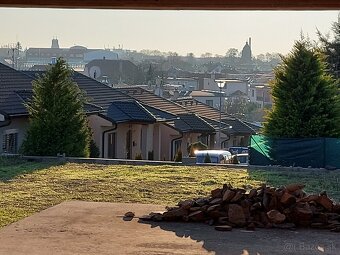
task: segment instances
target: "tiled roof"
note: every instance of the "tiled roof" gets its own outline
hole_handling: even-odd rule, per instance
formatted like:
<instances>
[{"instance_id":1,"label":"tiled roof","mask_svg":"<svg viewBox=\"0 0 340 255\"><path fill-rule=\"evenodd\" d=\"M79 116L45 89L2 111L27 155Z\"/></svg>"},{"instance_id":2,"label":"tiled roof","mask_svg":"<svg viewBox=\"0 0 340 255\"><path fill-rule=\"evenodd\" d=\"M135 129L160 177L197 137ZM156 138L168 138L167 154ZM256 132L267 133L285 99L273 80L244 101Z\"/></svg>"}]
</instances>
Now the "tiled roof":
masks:
<instances>
[{"instance_id":1,"label":"tiled roof","mask_svg":"<svg viewBox=\"0 0 340 255\"><path fill-rule=\"evenodd\" d=\"M182 106L174 102L164 98L156 95L142 88L138 87L131 87L129 88L119 88L119 90L147 105L154 107L154 108L162 110L175 115L179 114L188 113L189 111Z\"/></svg>"},{"instance_id":2,"label":"tiled roof","mask_svg":"<svg viewBox=\"0 0 340 255\"><path fill-rule=\"evenodd\" d=\"M102 108L94 104L89 103L85 103L84 105L84 109L85 113L93 113L102 112L103 110Z\"/></svg>"},{"instance_id":3,"label":"tiled roof","mask_svg":"<svg viewBox=\"0 0 340 255\"><path fill-rule=\"evenodd\" d=\"M182 132L212 132L212 127L200 117L204 117L215 121L219 120L219 111L209 106L192 99L184 99L174 102L156 95L142 88L137 87L123 88L112 88L95 80L77 72L73 73L73 80L77 83L81 90L85 91L90 103L86 105L88 111L99 110L98 106L103 108L103 115L107 115L108 108L111 106L110 115L114 121L121 121L127 119L130 121L132 117L136 117L136 120L140 121L153 122L157 119L174 120L170 124ZM16 114L28 114L23 104L26 100L30 98L29 94L32 89L32 81L37 78L37 74L42 74L45 72L33 71L20 72L4 65L0 64L0 107L9 113ZM223 113L222 117L225 121L229 120L237 124L230 124L235 127L238 127L243 132L241 121L233 119ZM111 110L120 110L122 115L113 116ZM134 99L140 102L132 103ZM174 119L177 115L180 119ZM6 105L4 103L6 98Z\"/></svg>"},{"instance_id":4,"label":"tiled roof","mask_svg":"<svg viewBox=\"0 0 340 255\"><path fill-rule=\"evenodd\" d=\"M220 112L219 110L215 108L200 102L192 98L185 98L181 99L175 100L175 102L181 105L190 111L199 115L202 117L205 117L213 120L217 120L218 121L220 117ZM221 116L224 119L229 118L228 114L222 113Z\"/></svg>"},{"instance_id":5,"label":"tiled roof","mask_svg":"<svg viewBox=\"0 0 340 255\"><path fill-rule=\"evenodd\" d=\"M222 132L226 134L242 135L243 134L247 135L250 134L254 134L257 132L256 131L242 121L238 119L231 119L229 118L221 121L221 128ZM219 130L220 128L219 121L212 120L208 118L202 118L206 121L217 130Z\"/></svg>"},{"instance_id":6,"label":"tiled roof","mask_svg":"<svg viewBox=\"0 0 340 255\"><path fill-rule=\"evenodd\" d=\"M131 122L135 122L152 123L156 122L156 120L154 116L137 101L135 100L131 100L129 101L118 101L112 102L112 103L109 107L107 112L107 116L111 121L116 123Z\"/></svg>"},{"instance_id":7,"label":"tiled roof","mask_svg":"<svg viewBox=\"0 0 340 255\"><path fill-rule=\"evenodd\" d=\"M243 122L257 132L259 132L261 130L261 126L255 124L247 121L243 121Z\"/></svg>"},{"instance_id":8,"label":"tiled roof","mask_svg":"<svg viewBox=\"0 0 340 255\"><path fill-rule=\"evenodd\" d=\"M191 97L219 97L221 95L223 97L225 97L225 93L223 91L222 93L215 91L217 92L213 91L200 91L194 90L196 91L192 91L190 94Z\"/></svg>"},{"instance_id":9,"label":"tiled roof","mask_svg":"<svg viewBox=\"0 0 340 255\"><path fill-rule=\"evenodd\" d=\"M0 104L0 108L8 114L8 115L13 116L18 116L27 115L28 113L26 108L24 105L25 101L19 96L17 92L13 91L8 95L8 97L1 103Z\"/></svg>"},{"instance_id":10,"label":"tiled roof","mask_svg":"<svg viewBox=\"0 0 340 255\"><path fill-rule=\"evenodd\" d=\"M211 133L215 132L215 129L208 123L203 119L195 114L189 113L187 114L178 114L178 118L174 120L173 124L175 128L176 129L182 132L188 132L207 133Z\"/></svg>"},{"instance_id":11,"label":"tiled roof","mask_svg":"<svg viewBox=\"0 0 340 255\"><path fill-rule=\"evenodd\" d=\"M141 104L150 112L159 120L171 120L177 117L176 116L176 115L163 111L160 109L155 108L151 106L145 104Z\"/></svg>"},{"instance_id":12,"label":"tiled roof","mask_svg":"<svg viewBox=\"0 0 340 255\"><path fill-rule=\"evenodd\" d=\"M86 92L86 95L90 103L97 105L103 108L105 113L113 101L120 101L131 100L131 97L121 92L117 89L108 86L95 80L80 73L74 71L73 79L78 85L81 90ZM25 71L24 73L36 78L38 74L43 74L44 72L29 71Z\"/></svg>"},{"instance_id":13,"label":"tiled roof","mask_svg":"<svg viewBox=\"0 0 340 255\"><path fill-rule=\"evenodd\" d=\"M217 131L219 128L220 111L217 109L191 98L184 99L180 99L175 101L185 107L192 112L202 117L212 125L213 125ZM238 119L229 117L226 113L221 113L221 118L224 123L227 124L225 132L237 134L254 134L257 132L248 125L242 121ZM230 125L232 128L228 129Z\"/></svg>"},{"instance_id":14,"label":"tiled roof","mask_svg":"<svg viewBox=\"0 0 340 255\"><path fill-rule=\"evenodd\" d=\"M221 127L220 125L220 122L218 121L213 120L208 118L203 117L204 120L208 123L217 131L221 128L222 132L228 134L230 134L231 130L231 126L230 125L223 122L221 122Z\"/></svg>"},{"instance_id":15,"label":"tiled roof","mask_svg":"<svg viewBox=\"0 0 340 255\"><path fill-rule=\"evenodd\" d=\"M31 90L20 90L18 91L13 91L5 100L2 104L0 104L1 109L11 116L17 116L28 115L28 112L24 104L26 103L32 98L33 94ZM94 113L101 112L102 108L93 104L87 103L84 104L84 109L86 113Z\"/></svg>"},{"instance_id":16,"label":"tiled roof","mask_svg":"<svg viewBox=\"0 0 340 255\"><path fill-rule=\"evenodd\" d=\"M230 131L229 133L240 134L256 134L256 131L253 129L248 125L242 121L238 119L233 119L227 118L229 119L223 119L222 121L228 125L231 126Z\"/></svg>"},{"instance_id":17,"label":"tiled roof","mask_svg":"<svg viewBox=\"0 0 340 255\"><path fill-rule=\"evenodd\" d=\"M19 90L14 92L25 102L29 102L27 101L30 100L32 98L33 94L32 90Z\"/></svg>"},{"instance_id":18,"label":"tiled roof","mask_svg":"<svg viewBox=\"0 0 340 255\"><path fill-rule=\"evenodd\" d=\"M32 84L31 85L32 79L23 73L16 70L10 67L0 63L0 104L3 104L6 98L10 96L13 92L14 91L20 90L24 90L26 89L31 90Z\"/></svg>"}]
</instances>

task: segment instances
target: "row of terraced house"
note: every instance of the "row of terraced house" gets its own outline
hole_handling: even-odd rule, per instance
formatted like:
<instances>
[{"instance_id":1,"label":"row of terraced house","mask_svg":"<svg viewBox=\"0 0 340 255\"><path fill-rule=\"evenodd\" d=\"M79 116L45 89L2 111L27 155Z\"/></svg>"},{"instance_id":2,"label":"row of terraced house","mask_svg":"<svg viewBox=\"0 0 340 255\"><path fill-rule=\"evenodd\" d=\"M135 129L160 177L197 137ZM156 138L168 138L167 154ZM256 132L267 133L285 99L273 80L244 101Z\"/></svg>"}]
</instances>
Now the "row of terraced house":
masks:
<instances>
[{"instance_id":1,"label":"row of terraced house","mask_svg":"<svg viewBox=\"0 0 340 255\"><path fill-rule=\"evenodd\" d=\"M200 140L211 148L226 148L232 146L247 146L251 135L256 133L256 126L228 116L224 113L220 114L219 110L192 98L185 98L172 101L159 96L141 87L134 86L121 88L113 88L96 80L74 71L73 79L86 94L89 100L84 106L92 132L94 141L99 148L101 157L108 158L135 159L136 155L141 154L143 159L153 158L155 160L173 160L177 151L181 149L183 156L187 156L187 148L189 144ZM32 96L32 83L42 71L19 71L0 63L0 110L8 114L11 119L11 123L5 127L0 127L0 154L14 154L18 153L25 136L29 121L28 113L24 105Z\"/></svg>"}]
</instances>

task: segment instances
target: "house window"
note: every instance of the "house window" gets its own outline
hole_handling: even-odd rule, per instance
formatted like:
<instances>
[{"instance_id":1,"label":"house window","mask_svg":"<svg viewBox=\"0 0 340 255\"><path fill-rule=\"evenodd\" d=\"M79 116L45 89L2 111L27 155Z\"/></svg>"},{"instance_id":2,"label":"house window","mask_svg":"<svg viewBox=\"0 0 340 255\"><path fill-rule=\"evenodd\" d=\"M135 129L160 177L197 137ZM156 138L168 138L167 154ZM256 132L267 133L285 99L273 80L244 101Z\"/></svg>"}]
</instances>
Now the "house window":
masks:
<instances>
[{"instance_id":1,"label":"house window","mask_svg":"<svg viewBox=\"0 0 340 255\"><path fill-rule=\"evenodd\" d=\"M206 104L212 107L213 107L213 100L206 100Z\"/></svg>"},{"instance_id":2,"label":"house window","mask_svg":"<svg viewBox=\"0 0 340 255\"><path fill-rule=\"evenodd\" d=\"M3 140L2 149L3 153L16 154L18 151L18 134L17 130L7 130L3 136Z\"/></svg>"}]
</instances>

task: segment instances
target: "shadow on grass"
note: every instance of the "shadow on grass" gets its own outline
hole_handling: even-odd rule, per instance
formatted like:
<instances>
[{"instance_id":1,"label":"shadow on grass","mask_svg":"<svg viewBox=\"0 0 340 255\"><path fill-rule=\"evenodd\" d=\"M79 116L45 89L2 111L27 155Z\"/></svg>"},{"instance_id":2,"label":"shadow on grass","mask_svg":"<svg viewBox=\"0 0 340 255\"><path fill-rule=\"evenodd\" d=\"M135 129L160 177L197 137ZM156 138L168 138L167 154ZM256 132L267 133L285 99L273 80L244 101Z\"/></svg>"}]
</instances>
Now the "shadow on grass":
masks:
<instances>
[{"instance_id":1,"label":"shadow on grass","mask_svg":"<svg viewBox=\"0 0 340 255\"><path fill-rule=\"evenodd\" d=\"M32 173L39 170L45 169L51 166L59 165L62 163L58 162L44 162L30 161L23 159L19 157L1 157L0 155L0 181L6 182L10 181L20 175L25 174Z\"/></svg>"},{"instance_id":2,"label":"shadow on grass","mask_svg":"<svg viewBox=\"0 0 340 255\"><path fill-rule=\"evenodd\" d=\"M201 223L167 222L152 222L139 220L138 222L142 224L149 224L151 228L159 228L165 231L170 231L180 238L189 238L196 242L199 242L206 251L211 252L216 255L220 255L235 254L239 255L262 254L269 254L273 255L286 254L302 255L309 254L319 254L318 246L327 253L325 254L338 254L339 250L340 240L337 233L330 233L329 231L300 229L296 231L273 229L259 229L255 231L248 231L241 229L234 229L229 232L224 232L216 231L213 226ZM172 245L176 246L175 240L171 239ZM151 245L157 247L157 242Z\"/></svg>"},{"instance_id":3,"label":"shadow on grass","mask_svg":"<svg viewBox=\"0 0 340 255\"><path fill-rule=\"evenodd\" d=\"M320 169L321 170L278 170L274 169L272 170L268 169L264 170L258 169L248 169L249 179L259 181L271 186L278 187L294 183L300 183L305 185L304 191L308 193L318 194L322 191L326 191L329 197L333 199L338 202L340 201L340 170L332 171Z\"/></svg>"}]
</instances>

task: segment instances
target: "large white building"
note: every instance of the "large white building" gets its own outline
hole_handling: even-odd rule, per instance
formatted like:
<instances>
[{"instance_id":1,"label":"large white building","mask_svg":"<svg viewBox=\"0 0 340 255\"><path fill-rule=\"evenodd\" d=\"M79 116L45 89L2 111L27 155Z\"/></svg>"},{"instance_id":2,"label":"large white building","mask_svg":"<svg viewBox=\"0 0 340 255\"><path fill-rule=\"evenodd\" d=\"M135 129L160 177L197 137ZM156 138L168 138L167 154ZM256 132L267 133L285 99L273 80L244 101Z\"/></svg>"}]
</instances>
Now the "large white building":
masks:
<instances>
[{"instance_id":1,"label":"large white building","mask_svg":"<svg viewBox=\"0 0 340 255\"><path fill-rule=\"evenodd\" d=\"M219 80L224 82L224 87L222 88L222 92L224 92L227 97L233 94L238 91L239 91L245 94L248 94L248 81L235 79L219 79ZM209 78L204 78L203 81L203 90L219 91L220 89L215 79Z\"/></svg>"},{"instance_id":2,"label":"large white building","mask_svg":"<svg viewBox=\"0 0 340 255\"><path fill-rule=\"evenodd\" d=\"M182 91L190 91L197 90L198 88L198 80L193 78L183 78L169 77L171 78L167 78L166 81L167 84L176 85L180 85Z\"/></svg>"}]
</instances>

